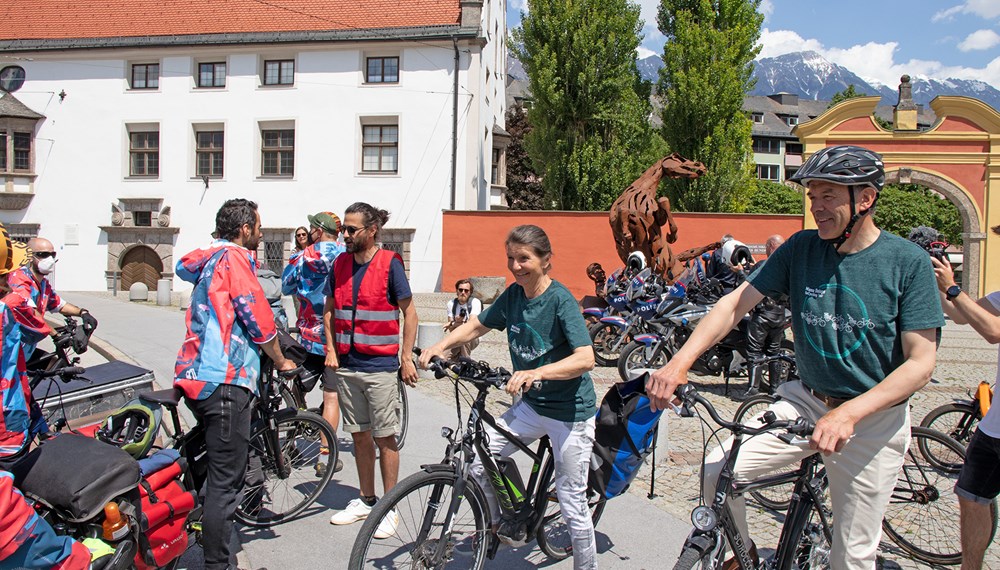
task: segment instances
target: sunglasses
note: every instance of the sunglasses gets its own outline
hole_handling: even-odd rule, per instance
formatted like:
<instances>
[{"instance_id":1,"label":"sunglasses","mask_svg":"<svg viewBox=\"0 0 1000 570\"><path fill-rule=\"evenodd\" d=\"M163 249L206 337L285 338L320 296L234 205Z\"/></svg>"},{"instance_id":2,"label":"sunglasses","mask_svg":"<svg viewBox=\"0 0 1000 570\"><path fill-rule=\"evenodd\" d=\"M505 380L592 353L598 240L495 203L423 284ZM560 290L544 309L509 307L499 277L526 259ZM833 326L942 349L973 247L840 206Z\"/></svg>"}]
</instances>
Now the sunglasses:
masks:
<instances>
[{"instance_id":1,"label":"sunglasses","mask_svg":"<svg viewBox=\"0 0 1000 570\"><path fill-rule=\"evenodd\" d=\"M365 227L367 226L357 227L345 225L342 228L346 235L353 235L358 232L367 228Z\"/></svg>"},{"instance_id":2,"label":"sunglasses","mask_svg":"<svg viewBox=\"0 0 1000 570\"><path fill-rule=\"evenodd\" d=\"M41 251L37 252L34 252L34 256L41 259L45 259L50 257L55 258L57 255L57 253L53 251Z\"/></svg>"},{"instance_id":3,"label":"sunglasses","mask_svg":"<svg viewBox=\"0 0 1000 570\"><path fill-rule=\"evenodd\" d=\"M306 233L298 233L297 232L296 237L306 237L309 235Z\"/></svg>"},{"instance_id":4,"label":"sunglasses","mask_svg":"<svg viewBox=\"0 0 1000 570\"><path fill-rule=\"evenodd\" d=\"M459 288L458 287L457 292L462 293L471 293L471 289L465 288Z\"/></svg>"}]
</instances>

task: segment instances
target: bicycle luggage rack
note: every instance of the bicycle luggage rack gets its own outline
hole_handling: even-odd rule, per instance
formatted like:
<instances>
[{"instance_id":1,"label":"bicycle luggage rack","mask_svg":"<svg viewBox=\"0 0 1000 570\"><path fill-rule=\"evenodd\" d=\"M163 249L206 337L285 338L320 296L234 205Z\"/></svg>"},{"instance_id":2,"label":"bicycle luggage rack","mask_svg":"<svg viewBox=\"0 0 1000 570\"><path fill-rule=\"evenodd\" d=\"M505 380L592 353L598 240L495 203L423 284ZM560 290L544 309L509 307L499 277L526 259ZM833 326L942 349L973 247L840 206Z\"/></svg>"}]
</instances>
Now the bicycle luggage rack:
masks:
<instances>
[{"instance_id":1,"label":"bicycle luggage rack","mask_svg":"<svg viewBox=\"0 0 1000 570\"><path fill-rule=\"evenodd\" d=\"M97 415L104 416L118 409L141 393L155 390L154 374L151 370L120 361L112 361L88 367L83 375L65 384L59 378L43 379L33 391L33 396L42 406L44 412L57 412L64 408L67 422Z\"/></svg>"}]
</instances>

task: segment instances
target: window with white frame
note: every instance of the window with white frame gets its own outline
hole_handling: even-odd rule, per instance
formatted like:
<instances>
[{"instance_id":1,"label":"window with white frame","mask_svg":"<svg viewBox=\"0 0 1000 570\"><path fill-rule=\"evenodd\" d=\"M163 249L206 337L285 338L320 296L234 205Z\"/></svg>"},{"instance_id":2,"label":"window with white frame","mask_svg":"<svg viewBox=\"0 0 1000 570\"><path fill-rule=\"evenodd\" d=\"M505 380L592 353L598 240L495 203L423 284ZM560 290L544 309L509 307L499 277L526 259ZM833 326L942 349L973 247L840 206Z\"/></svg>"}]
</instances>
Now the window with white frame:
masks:
<instances>
[{"instance_id":1,"label":"window with white frame","mask_svg":"<svg viewBox=\"0 0 1000 570\"><path fill-rule=\"evenodd\" d=\"M398 124L362 124L362 173L398 173Z\"/></svg>"},{"instance_id":2,"label":"window with white frame","mask_svg":"<svg viewBox=\"0 0 1000 570\"><path fill-rule=\"evenodd\" d=\"M197 87L202 88L221 88L226 86L226 74L227 64L223 61L219 62L198 62Z\"/></svg>"},{"instance_id":3,"label":"window with white frame","mask_svg":"<svg viewBox=\"0 0 1000 570\"><path fill-rule=\"evenodd\" d=\"M195 136L195 151L196 157L195 174L199 177L220 178L224 175L224 131L219 127L196 127Z\"/></svg>"},{"instance_id":4,"label":"window with white frame","mask_svg":"<svg viewBox=\"0 0 1000 570\"><path fill-rule=\"evenodd\" d=\"M261 128L261 175L267 177L290 177L294 175L295 128L287 129Z\"/></svg>"},{"instance_id":5,"label":"window with white frame","mask_svg":"<svg viewBox=\"0 0 1000 570\"><path fill-rule=\"evenodd\" d=\"M263 66L263 84L268 86L275 85L294 85L295 60L291 59L265 60Z\"/></svg>"},{"instance_id":6,"label":"window with white frame","mask_svg":"<svg viewBox=\"0 0 1000 570\"><path fill-rule=\"evenodd\" d=\"M795 126L799 124L799 119L797 115L780 115L780 118L789 126Z\"/></svg>"},{"instance_id":7,"label":"window with white frame","mask_svg":"<svg viewBox=\"0 0 1000 570\"><path fill-rule=\"evenodd\" d=\"M158 62L152 63L135 63L131 64L130 75L130 88L134 90L143 90L145 89L154 90L159 88L160 67Z\"/></svg>"},{"instance_id":8,"label":"window with white frame","mask_svg":"<svg viewBox=\"0 0 1000 570\"><path fill-rule=\"evenodd\" d=\"M758 164L756 167L758 179L777 181L779 178L779 165Z\"/></svg>"},{"instance_id":9,"label":"window with white frame","mask_svg":"<svg viewBox=\"0 0 1000 570\"><path fill-rule=\"evenodd\" d=\"M764 116L762 112L751 112L750 117L753 123L757 123L760 124L764 122Z\"/></svg>"},{"instance_id":10,"label":"window with white frame","mask_svg":"<svg viewBox=\"0 0 1000 570\"><path fill-rule=\"evenodd\" d=\"M155 178L159 176L159 130L157 125L155 128L130 128L128 133L129 143L129 167L128 176L133 177L142 177Z\"/></svg>"},{"instance_id":11,"label":"window with white frame","mask_svg":"<svg viewBox=\"0 0 1000 570\"><path fill-rule=\"evenodd\" d=\"M399 83L399 56L374 56L366 58L366 64L365 83Z\"/></svg>"}]
</instances>

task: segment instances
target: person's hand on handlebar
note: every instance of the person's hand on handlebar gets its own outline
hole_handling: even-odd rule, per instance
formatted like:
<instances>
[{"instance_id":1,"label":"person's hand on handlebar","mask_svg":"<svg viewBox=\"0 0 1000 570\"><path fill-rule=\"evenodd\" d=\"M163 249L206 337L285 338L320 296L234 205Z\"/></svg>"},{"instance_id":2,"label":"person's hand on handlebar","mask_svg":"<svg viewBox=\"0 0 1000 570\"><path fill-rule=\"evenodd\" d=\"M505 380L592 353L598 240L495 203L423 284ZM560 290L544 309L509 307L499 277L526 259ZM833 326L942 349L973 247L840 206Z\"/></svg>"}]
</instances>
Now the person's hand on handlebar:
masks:
<instances>
[{"instance_id":1,"label":"person's hand on handlebar","mask_svg":"<svg viewBox=\"0 0 1000 570\"><path fill-rule=\"evenodd\" d=\"M646 385L646 393L650 400L651 410L656 411L667 409L674 400L674 393L677 387L687 383L687 370L673 361L651 374Z\"/></svg>"},{"instance_id":2,"label":"person's hand on handlebar","mask_svg":"<svg viewBox=\"0 0 1000 570\"><path fill-rule=\"evenodd\" d=\"M294 362L289 359L282 356L282 358L274 363L275 368L279 371L287 371L294 370L298 367Z\"/></svg>"},{"instance_id":3,"label":"person's hand on handlebar","mask_svg":"<svg viewBox=\"0 0 1000 570\"><path fill-rule=\"evenodd\" d=\"M98 321L89 311L85 309L81 309L80 316L83 322L85 330L89 333L95 330L98 325Z\"/></svg>"},{"instance_id":4,"label":"person's hand on handlebar","mask_svg":"<svg viewBox=\"0 0 1000 570\"><path fill-rule=\"evenodd\" d=\"M536 369L534 370L522 370L514 372L506 383L505 390L508 394L514 395L518 395L533 388L534 383L542 380L541 373Z\"/></svg>"},{"instance_id":5,"label":"person's hand on handlebar","mask_svg":"<svg viewBox=\"0 0 1000 570\"><path fill-rule=\"evenodd\" d=\"M419 357L419 366L423 369L429 369L432 358L436 357L445 359L444 352L436 344L429 348L421 350Z\"/></svg>"}]
</instances>

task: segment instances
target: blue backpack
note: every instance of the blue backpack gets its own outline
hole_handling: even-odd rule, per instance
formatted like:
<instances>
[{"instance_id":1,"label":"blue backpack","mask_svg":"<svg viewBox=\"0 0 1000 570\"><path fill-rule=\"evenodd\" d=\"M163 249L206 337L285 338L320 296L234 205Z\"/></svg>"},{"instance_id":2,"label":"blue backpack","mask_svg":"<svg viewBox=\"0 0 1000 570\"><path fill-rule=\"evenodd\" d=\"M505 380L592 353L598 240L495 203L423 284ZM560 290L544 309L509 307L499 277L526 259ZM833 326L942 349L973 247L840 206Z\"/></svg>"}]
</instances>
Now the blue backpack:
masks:
<instances>
[{"instance_id":1,"label":"blue backpack","mask_svg":"<svg viewBox=\"0 0 1000 570\"><path fill-rule=\"evenodd\" d=\"M591 489L609 499L623 494L635 478L644 461L653 452L658 425L662 411L652 412L650 402L645 393L645 375L634 380L615 384L607 393L603 399L596 418L595 438L589 475L589 485Z\"/></svg>"}]
</instances>

